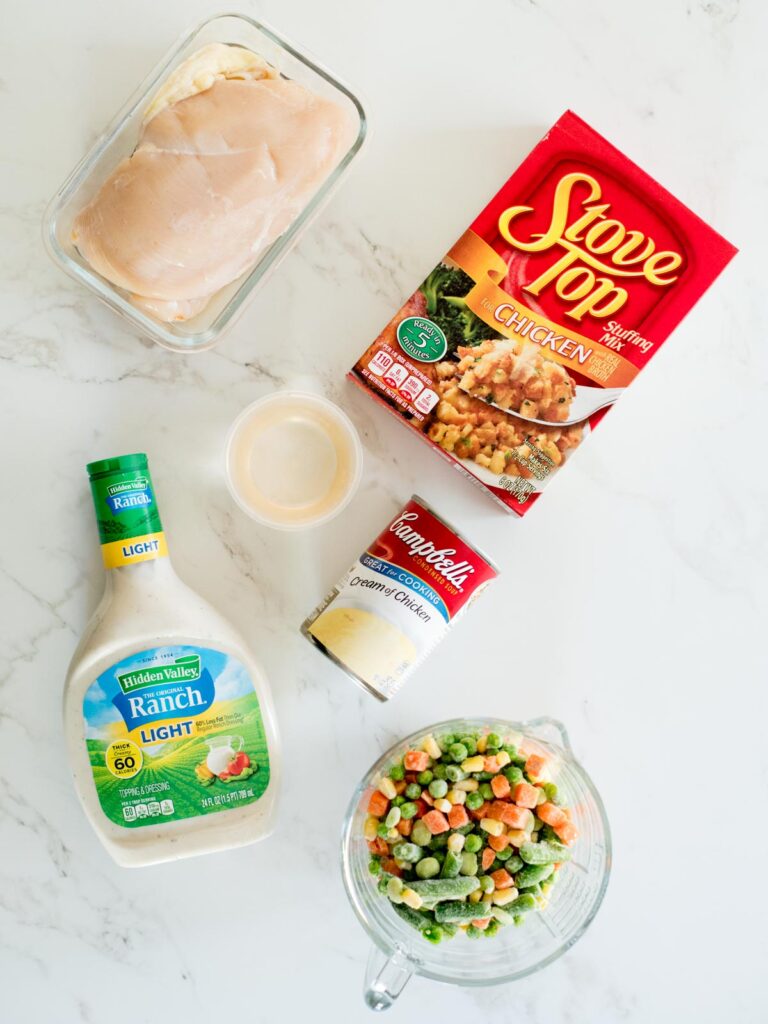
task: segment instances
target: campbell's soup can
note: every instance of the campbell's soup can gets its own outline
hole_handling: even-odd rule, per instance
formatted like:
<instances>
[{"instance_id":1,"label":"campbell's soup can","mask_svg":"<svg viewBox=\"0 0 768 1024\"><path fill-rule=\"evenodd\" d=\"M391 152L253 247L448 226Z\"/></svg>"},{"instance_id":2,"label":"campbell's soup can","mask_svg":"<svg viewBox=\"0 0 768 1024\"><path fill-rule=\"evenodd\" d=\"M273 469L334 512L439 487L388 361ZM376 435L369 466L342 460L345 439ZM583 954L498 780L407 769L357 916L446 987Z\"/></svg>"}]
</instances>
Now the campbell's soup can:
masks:
<instances>
[{"instance_id":1,"label":"campbell's soup can","mask_svg":"<svg viewBox=\"0 0 768 1024\"><path fill-rule=\"evenodd\" d=\"M446 634L474 598L499 574L495 566L420 498L415 495L359 557L338 584L301 627L304 634L355 681L383 702L389 699Z\"/></svg>"}]
</instances>

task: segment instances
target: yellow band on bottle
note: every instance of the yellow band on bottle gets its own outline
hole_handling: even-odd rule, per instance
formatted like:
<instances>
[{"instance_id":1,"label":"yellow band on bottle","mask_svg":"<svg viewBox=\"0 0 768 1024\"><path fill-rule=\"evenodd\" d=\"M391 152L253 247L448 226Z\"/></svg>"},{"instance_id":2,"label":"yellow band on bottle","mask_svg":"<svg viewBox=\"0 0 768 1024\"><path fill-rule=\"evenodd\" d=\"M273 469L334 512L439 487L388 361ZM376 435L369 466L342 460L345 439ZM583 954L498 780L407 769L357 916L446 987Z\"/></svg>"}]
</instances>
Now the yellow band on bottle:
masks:
<instances>
[{"instance_id":1,"label":"yellow band on bottle","mask_svg":"<svg viewBox=\"0 0 768 1024\"><path fill-rule=\"evenodd\" d=\"M164 532L158 532L135 537L120 541L114 541L101 545L104 566L109 569L168 556L168 550Z\"/></svg>"}]
</instances>

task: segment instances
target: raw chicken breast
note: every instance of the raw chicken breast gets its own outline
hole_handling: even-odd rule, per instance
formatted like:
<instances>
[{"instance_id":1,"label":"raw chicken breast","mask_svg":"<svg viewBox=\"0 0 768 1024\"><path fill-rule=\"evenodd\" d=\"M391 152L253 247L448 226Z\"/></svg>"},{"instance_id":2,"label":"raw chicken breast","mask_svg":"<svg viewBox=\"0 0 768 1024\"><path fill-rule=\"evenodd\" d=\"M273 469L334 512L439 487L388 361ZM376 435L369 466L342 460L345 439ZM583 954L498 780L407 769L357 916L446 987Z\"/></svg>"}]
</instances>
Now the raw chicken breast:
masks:
<instances>
[{"instance_id":1,"label":"raw chicken breast","mask_svg":"<svg viewBox=\"0 0 768 1024\"><path fill-rule=\"evenodd\" d=\"M198 313L216 292L239 277L292 222L350 147L355 127L343 109L292 81L271 77L257 80L217 79L208 89L166 106L147 123L135 152L118 166L91 202L78 214L72 236L81 254L99 274L130 293L133 303L161 321L184 320Z\"/></svg>"}]
</instances>

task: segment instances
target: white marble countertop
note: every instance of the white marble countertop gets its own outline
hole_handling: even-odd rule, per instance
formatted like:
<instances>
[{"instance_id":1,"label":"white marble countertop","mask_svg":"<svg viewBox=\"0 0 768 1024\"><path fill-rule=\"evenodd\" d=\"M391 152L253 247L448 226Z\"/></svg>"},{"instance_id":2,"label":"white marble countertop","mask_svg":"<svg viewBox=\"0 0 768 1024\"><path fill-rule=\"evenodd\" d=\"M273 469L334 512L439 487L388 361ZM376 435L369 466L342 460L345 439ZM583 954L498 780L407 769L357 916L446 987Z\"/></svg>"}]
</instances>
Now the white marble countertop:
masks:
<instances>
[{"instance_id":1,"label":"white marble countertop","mask_svg":"<svg viewBox=\"0 0 768 1024\"><path fill-rule=\"evenodd\" d=\"M338 827L353 784L386 744L435 718L484 712L521 719L547 713L566 722L580 757L604 795L615 835L615 868L604 906L585 938L553 967L513 986L470 992L415 979L391 1017L404 1022L482 1019L500 1024L665 1024L766 1021L766 845L766 480L760 446L768 397L765 210L766 7L757 0L650 0L642 5L594 0L489 0L485 3L271 0L244 6L319 56L365 96L374 130L369 148L343 189L218 349L189 359L152 347L48 262L39 238L44 203L123 100L180 32L211 11L205 0L135 0L129 5L39 2L7 5L1 51L2 180L0 606L0 1016L5 1024L369 1020L360 996L368 943L343 895L338 868ZM544 500L523 523L507 517L343 379L347 367L564 108L573 108L743 250ZM136 449L148 451L178 571L244 629L272 679L285 748L286 776L277 834L249 849L133 872L112 866L74 798L62 736L59 700L65 668L103 584L84 466L89 459ZM322 660L298 634L298 624L362 546L415 488L497 557L504 577L393 703L381 707ZM224 431L242 406L306 372L349 411L366 443L365 481L348 514L316 533L293 537L261 529L234 508L221 479ZM536 649L519 637L539 621Z\"/></svg>"}]
</instances>

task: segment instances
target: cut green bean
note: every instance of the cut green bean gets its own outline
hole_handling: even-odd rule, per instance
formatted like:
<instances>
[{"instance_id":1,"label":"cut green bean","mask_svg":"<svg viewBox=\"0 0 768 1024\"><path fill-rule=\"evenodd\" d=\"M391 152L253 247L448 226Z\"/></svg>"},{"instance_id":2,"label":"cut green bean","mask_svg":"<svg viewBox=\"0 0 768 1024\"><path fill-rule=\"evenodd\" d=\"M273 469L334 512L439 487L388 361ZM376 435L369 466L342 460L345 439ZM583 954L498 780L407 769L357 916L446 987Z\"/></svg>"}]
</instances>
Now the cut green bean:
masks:
<instances>
[{"instance_id":1,"label":"cut green bean","mask_svg":"<svg viewBox=\"0 0 768 1024\"><path fill-rule=\"evenodd\" d=\"M528 865L537 865L562 862L570 859L571 853L567 846L544 841L540 841L536 843L524 843L520 848L520 856Z\"/></svg>"},{"instance_id":2,"label":"cut green bean","mask_svg":"<svg viewBox=\"0 0 768 1024\"><path fill-rule=\"evenodd\" d=\"M480 902L476 904L460 901L447 901L439 904L435 910L435 917L438 922L444 922L461 923L478 919L488 916L490 908L490 903Z\"/></svg>"},{"instance_id":3,"label":"cut green bean","mask_svg":"<svg viewBox=\"0 0 768 1024\"><path fill-rule=\"evenodd\" d=\"M552 874L555 866L551 863L542 863L540 864L529 864L522 868L515 876L515 884L520 890L537 884Z\"/></svg>"},{"instance_id":4,"label":"cut green bean","mask_svg":"<svg viewBox=\"0 0 768 1024\"><path fill-rule=\"evenodd\" d=\"M477 878L473 876L459 876L455 878L444 878L412 881L408 886L424 898L437 901L449 899L461 899L473 892L480 886Z\"/></svg>"}]
</instances>

